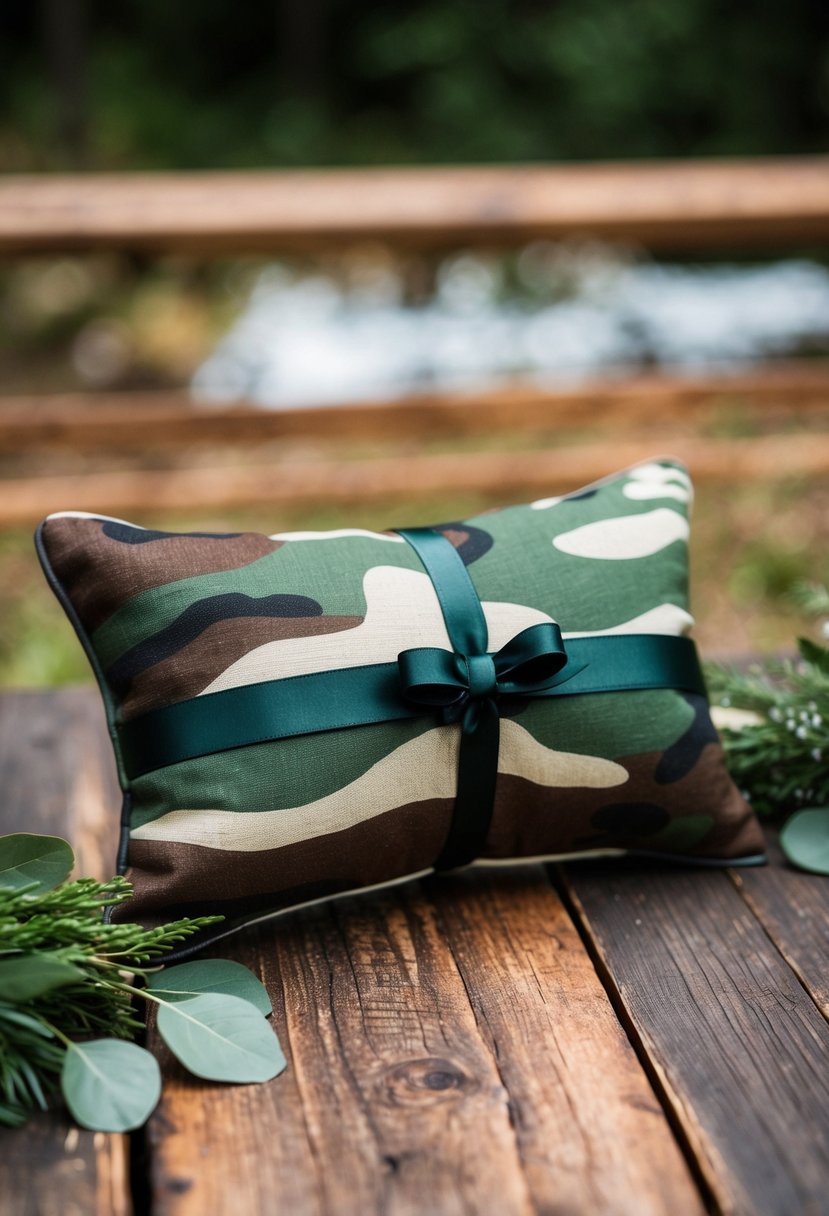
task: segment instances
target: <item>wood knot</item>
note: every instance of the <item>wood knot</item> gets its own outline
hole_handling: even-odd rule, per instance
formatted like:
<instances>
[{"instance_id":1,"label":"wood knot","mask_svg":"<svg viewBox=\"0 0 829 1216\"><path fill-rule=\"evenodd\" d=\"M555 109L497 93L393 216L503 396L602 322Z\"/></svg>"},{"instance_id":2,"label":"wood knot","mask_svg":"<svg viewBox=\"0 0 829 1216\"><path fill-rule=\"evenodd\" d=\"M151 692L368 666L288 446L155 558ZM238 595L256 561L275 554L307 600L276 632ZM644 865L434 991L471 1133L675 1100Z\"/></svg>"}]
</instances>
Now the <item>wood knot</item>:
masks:
<instances>
[{"instance_id":1,"label":"wood knot","mask_svg":"<svg viewBox=\"0 0 829 1216\"><path fill-rule=\"evenodd\" d=\"M395 1066L382 1075L379 1086L388 1102L393 1105L432 1105L458 1099L474 1091L476 1084L456 1063L440 1058L428 1057L423 1059L410 1060Z\"/></svg>"},{"instance_id":2,"label":"wood knot","mask_svg":"<svg viewBox=\"0 0 829 1216\"><path fill-rule=\"evenodd\" d=\"M183 1194L189 1191L193 1185L193 1179L182 1177L170 1177L165 1179L163 1184L165 1189L173 1194Z\"/></svg>"}]
</instances>

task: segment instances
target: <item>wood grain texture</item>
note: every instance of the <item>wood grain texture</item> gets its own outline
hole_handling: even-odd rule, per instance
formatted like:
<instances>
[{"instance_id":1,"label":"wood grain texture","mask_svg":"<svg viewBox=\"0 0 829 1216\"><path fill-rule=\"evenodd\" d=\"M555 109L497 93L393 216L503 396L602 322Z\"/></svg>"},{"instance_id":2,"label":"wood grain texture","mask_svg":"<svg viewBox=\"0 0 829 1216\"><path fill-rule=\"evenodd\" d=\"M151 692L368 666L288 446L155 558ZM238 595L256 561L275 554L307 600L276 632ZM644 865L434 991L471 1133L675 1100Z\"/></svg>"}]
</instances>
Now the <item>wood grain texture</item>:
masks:
<instances>
[{"instance_id":1,"label":"wood grain texture","mask_svg":"<svg viewBox=\"0 0 829 1216\"><path fill-rule=\"evenodd\" d=\"M80 872L100 878L114 873L120 798L99 698L94 690L85 688L46 692L5 692L0 695L0 833L21 831L65 835L75 848ZM128 1138L75 1129L61 1112L35 1118L21 1131L0 1131L0 1208L4 1216L130 1216L132 1209L128 1181Z\"/></svg>"},{"instance_id":2,"label":"wood grain texture","mask_svg":"<svg viewBox=\"0 0 829 1216\"><path fill-rule=\"evenodd\" d=\"M725 873L638 866L571 865L560 870L561 880L592 943L608 984L652 1068L722 1212L739 1216L818 1216L825 1213L829 1167L829 1027Z\"/></svg>"},{"instance_id":3,"label":"wood grain texture","mask_svg":"<svg viewBox=\"0 0 829 1216\"><path fill-rule=\"evenodd\" d=\"M298 913L223 946L262 973L274 1000L274 1021L289 1057L289 1071L267 1086L223 1089L173 1074L152 1124L153 1191L159 1216L286 1211L302 1216L505 1214L604 1211L635 1214L702 1211L698 1194L655 1097L616 1019L569 918L540 870L523 870L520 875L433 880Z\"/></svg>"},{"instance_id":4,"label":"wood grain texture","mask_svg":"<svg viewBox=\"0 0 829 1216\"><path fill-rule=\"evenodd\" d=\"M599 479L618 469L655 457L655 438L651 436L634 440L566 445L541 450L403 455L366 460L300 459L285 455L267 466L250 464L92 473L7 480L2 483L0 527L35 523L49 513L72 508L124 517L132 513L188 511L305 503L349 504L480 492L494 501L560 492ZM829 474L829 435L789 434L739 440L675 437L667 441L668 454L685 461L695 481L766 481L789 477L814 477Z\"/></svg>"},{"instance_id":5,"label":"wood grain texture","mask_svg":"<svg viewBox=\"0 0 829 1216\"><path fill-rule=\"evenodd\" d=\"M402 439L435 440L463 436L540 431L612 424L616 429L647 425L666 426L692 417L695 427L716 419L722 410L759 410L763 419L780 414L789 422L793 412L814 413L829 410L829 360L770 365L751 372L730 375L714 374L674 377L664 374L632 375L619 380L598 380L572 389L558 390L519 385L473 393L427 393L385 402L345 404L330 408L309 407L268 410L250 405L198 407L185 393L151 392L51 395L0 399L0 452L7 454L48 450L144 452L148 449L177 449L199 445L241 445L300 438L332 441L376 439L395 441Z\"/></svg>"},{"instance_id":6,"label":"wood grain texture","mask_svg":"<svg viewBox=\"0 0 829 1216\"><path fill-rule=\"evenodd\" d=\"M460 242L516 242L580 233L666 249L737 242L741 245L819 240L829 235L829 162L820 156L778 159L578 164L547 166L417 168L264 172L140 173L6 177L0 184L0 254L111 248L196 251L200 253L318 248L326 244L369 239L438 247Z\"/></svg>"},{"instance_id":7,"label":"wood grain texture","mask_svg":"<svg viewBox=\"0 0 829 1216\"><path fill-rule=\"evenodd\" d=\"M77 872L92 877L110 877L115 871L121 798L102 705L97 690L87 686L54 690L21 690L0 692L0 831L63 834L76 851Z\"/></svg>"},{"instance_id":8,"label":"wood grain texture","mask_svg":"<svg viewBox=\"0 0 829 1216\"><path fill-rule=\"evenodd\" d=\"M473 871L429 882L430 892L468 993L481 1033L490 1044L510 1098L513 1126L536 1212L681 1212L690 1215L703 1207L660 1106L620 1023L611 1013L607 996L569 915L552 887L529 876L524 868L499 869L494 873Z\"/></svg>"},{"instance_id":9,"label":"wood grain texture","mask_svg":"<svg viewBox=\"0 0 829 1216\"><path fill-rule=\"evenodd\" d=\"M786 862L779 845L776 831L766 828L770 866L764 870L732 870L731 877L743 897L822 1012L829 1020L829 883L825 877L795 869Z\"/></svg>"},{"instance_id":10,"label":"wood grain texture","mask_svg":"<svg viewBox=\"0 0 829 1216\"><path fill-rule=\"evenodd\" d=\"M289 1071L268 1086L226 1087L201 1084L165 1059L166 1093L149 1131L152 1216L250 1216L277 1211L313 1216L527 1213L699 1213L701 1202L651 1087L631 1051L629 1035L706 1183L712 1210L735 1216L823 1216L829 1179L829 1029L817 1006L824 1002L828 885L774 863L770 867L736 874L626 865L571 865L556 873L621 1017L609 1007L592 964L556 894L538 870L456 875L304 911L221 944L218 954L238 958L263 974L275 1004L274 1022L289 1056ZM0 694L0 830L59 831L71 836L87 873L110 873L118 793L96 691L88 689ZM56 1116L35 1120L25 1134L0 1134L2 1216L130 1216L125 1139L76 1131Z\"/></svg>"}]
</instances>

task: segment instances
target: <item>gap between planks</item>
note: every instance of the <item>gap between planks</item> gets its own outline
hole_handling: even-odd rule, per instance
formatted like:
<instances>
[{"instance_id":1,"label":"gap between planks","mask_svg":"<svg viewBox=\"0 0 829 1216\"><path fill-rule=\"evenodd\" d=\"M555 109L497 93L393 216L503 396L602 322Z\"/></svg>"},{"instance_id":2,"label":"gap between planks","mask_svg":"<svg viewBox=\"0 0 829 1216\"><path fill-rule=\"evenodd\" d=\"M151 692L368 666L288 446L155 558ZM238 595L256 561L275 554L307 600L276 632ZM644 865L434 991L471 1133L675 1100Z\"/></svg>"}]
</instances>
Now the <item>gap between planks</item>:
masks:
<instances>
[{"instance_id":1,"label":"gap between planks","mask_svg":"<svg viewBox=\"0 0 829 1216\"><path fill-rule=\"evenodd\" d=\"M609 872L590 864L555 867L554 878L580 928L620 1018L707 1182L717 1211L733 1216L823 1216L829 1171L829 1029L799 971L793 969L762 916L763 896L748 902L727 871L668 870L629 861ZM774 891L775 870L758 870L752 879L762 891L764 875ZM829 892L824 886L822 905L825 924ZM792 883L787 877L782 884L792 899Z\"/></svg>"},{"instance_id":2,"label":"gap between planks","mask_svg":"<svg viewBox=\"0 0 829 1216\"><path fill-rule=\"evenodd\" d=\"M740 870L734 869L728 872L737 889L823 1016L829 1021L829 885L825 876L799 871L785 862L776 831L766 830L767 844L771 864L766 871Z\"/></svg>"},{"instance_id":3,"label":"gap between planks","mask_svg":"<svg viewBox=\"0 0 829 1216\"><path fill-rule=\"evenodd\" d=\"M2 792L2 831L56 834L69 839L76 853L78 873L104 879L114 873L120 797L102 707L95 691L87 687L61 690L5 692L0 693L0 788ZM76 1129L61 1110L35 1116L23 1130L2 1132L0 1139L0 1189L3 1216L135 1216L129 1188L129 1139L125 1136Z\"/></svg>"},{"instance_id":4,"label":"gap between planks","mask_svg":"<svg viewBox=\"0 0 829 1216\"><path fill-rule=\"evenodd\" d=\"M703 1167L720 1211L734 1213L821 1212L825 1192L826 1056L812 1051L825 1025L805 991L822 975L821 926L827 922L826 895L813 877L776 869L726 874L610 870L570 867L565 874L573 906L604 970L605 981ZM0 767L11 824L78 835L86 871L111 854L105 836L114 826L115 787L101 713L93 689L46 694L5 694L0 700ZM350 1025L364 1017L366 984L376 997L386 966L374 967L376 941L384 922L373 903L318 912L323 926L297 924L294 947L259 935L255 955L277 993L285 952L299 981L292 1042L311 1040L307 1084L325 1104L330 1073L314 1078L313 1060L322 1050L304 1021L321 1009L336 1051L336 1009L310 998L331 991L338 959L352 974ZM119 1138L58 1135L44 1123L21 1158L4 1162L4 1194L26 1199L13 1213L67 1211L67 1175L38 1170L45 1160L63 1161L68 1148L85 1163L71 1184L85 1186L83 1213L129 1212ZM408 936L433 951L450 928L457 982L473 995L488 972L499 980L506 956L482 957L478 926L492 916L494 894L478 891L470 874L455 893L431 883L406 897ZM548 1131L534 1103L509 1102L509 1069L518 1069L523 1084L537 1083L535 1061L511 1046L505 1058L500 1018L512 1030L515 990L493 994L484 984L472 1034L486 1048L511 1128L547 1143ZM453 1102L470 1074L460 1037L460 1069L451 1050L437 1088L406 1059L387 1085L418 1102L435 1095ZM196 1086L205 1118L188 1148L199 1170L211 1169L210 1136L235 1117L230 1092ZM166 1175L157 1157L155 1167L162 1212L184 1213L194 1185L185 1173ZM294 1129L294 1160L304 1142L316 1169L324 1163L325 1122L304 1116ZM402 1197L394 1211L407 1211L397 1178L414 1168L405 1148L385 1153L386 1195ZM237 1094L263 1152L270 1152L273 1141L261 1135L255 1086ZM443 1048L446 1012L434 997L426 1027ZM421 962L416 948L394 954L402 974L391 995L406 986L408 971ZM699 995L708 1032L693 1053L676 1037L679 1031L699 1040ZM279 1133L284 1125L283 1086L267 1105ZM242 1144L232 1165L214 1147L215 1163L230 1178L248 1150ZM381 983L379 1011L390 1024L401 1017ZM511 938L527 929L525 915L498 940L519 957ZM335 943L314 963L307 950L320 936ZM167 1144L178 1136L161 1113L155 1132ZM691 987L677 985L676 959L682 952ZM67 817L90 815L90 831L63 821ZM527 1159L543 1176L547 1165L528 1150ZM360 1097L359 1078L354 1074L344 1084ZM522 1023L518 1047L534 1039ZM240 1210L235 1190L225 1210ZM552 1030L572 1016L558 1012ZM629 917L634 906L649 912L645 917ZM236 939L241 955L253 948ZM560 1001L553 976L548 986Z\"/></svg>"},{"instance_id":5,"label":"gap between planks","mask_svg":"<svg viewBox=\"0 0 829 1216\"><path fill-rule=\"evenodd\" d=\"M296 914L235 942L235 956L262 972L274 1000L275 1024L290 1057L289 1072L268 1086L219 1092L173 1071L150 1129L158 1216L194 1216L203 1212L287 1210L309 1216L355 1216L363 1213L449 1216L497 1211L505 1216L528 1216L535 1212L702 1213L705 1209L661 1108L612 1009L568 915L539 866L491 875L478 872L408 884L388 894L345 900Z\"/></svg>"}]
</instances>

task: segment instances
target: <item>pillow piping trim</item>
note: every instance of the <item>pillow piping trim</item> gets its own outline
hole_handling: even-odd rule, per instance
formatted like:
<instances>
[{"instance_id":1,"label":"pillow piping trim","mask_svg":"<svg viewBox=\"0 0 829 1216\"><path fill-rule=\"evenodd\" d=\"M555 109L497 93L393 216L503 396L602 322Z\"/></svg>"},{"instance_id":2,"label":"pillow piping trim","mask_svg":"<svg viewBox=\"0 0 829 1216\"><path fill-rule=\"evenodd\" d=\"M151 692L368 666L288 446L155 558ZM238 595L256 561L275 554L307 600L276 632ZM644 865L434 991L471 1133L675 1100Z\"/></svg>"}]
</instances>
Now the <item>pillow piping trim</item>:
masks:
<instances>
[{"instance_id":1,"label":"pillow piping trim","mask_svg":"<svg viewBox=\"0 0 829 1216\"><path fill-rule=\"evenodd\" d=\"M116 862L116 873L122 875L126 872L129 846L132 803L129 780L126 775L118 734L113 703L103 671L91 644L90 637L64 587L54 570L46 550L44 532L48 518L38 525L34 535L35 550L46 580L65 613L77 636L96 679L103 701L108 731L114 754L119 784L122 794ZM112 908L108 908L105 917L108 921Z\"/></svg>"}]
</instances>

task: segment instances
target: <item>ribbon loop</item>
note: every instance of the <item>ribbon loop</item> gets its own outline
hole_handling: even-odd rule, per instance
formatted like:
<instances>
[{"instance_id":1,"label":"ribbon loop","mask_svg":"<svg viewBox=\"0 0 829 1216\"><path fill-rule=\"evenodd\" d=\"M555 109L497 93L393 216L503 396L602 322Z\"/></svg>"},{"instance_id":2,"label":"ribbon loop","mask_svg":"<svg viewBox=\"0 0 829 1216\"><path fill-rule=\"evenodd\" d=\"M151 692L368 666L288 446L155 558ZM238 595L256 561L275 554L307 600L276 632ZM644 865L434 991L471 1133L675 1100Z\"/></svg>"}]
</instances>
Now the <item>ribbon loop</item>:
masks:
<instances>
[{"instance_id":1,"label":"ribbon loop","mask_svg":"<svg viewBox=\"0 0 829 1216\"><path fill-rule=\"evenodd\" d=\"M462 707L468 699L469 689L465 666L453 652L437 647L423 647L402 651L398 657L398 668L400 684L404 699L412 704L444 710L455 706Z\"/></svg>"},{"instance_id":2,"label":"ribbon loop","mask_svg":"<svg viewBox=\"0 0 829 1216\"><path fill-rule=\"evenodd\" d=\"M469 700L495 699L505 695L529 695L549 688L568 660L559 627L552 623L543 623L524 629L494 654L457 654L439 647L414 648L401 652L397 660L403 697L411 704L456 712L445 719L453 721Z\"/></svg>"},{"instance_id":3,"label":"ribbon loop","mask_svg":"<svg viewBox=\"0 0 829 1216\"><path fill-rule=\"evenodd\" d=\"M506 643L493 658L498 676L498 689L501 694L514 693L519 695L539 692L551 686L555 678L564 667L568 660L559 626L552 622L543 622L523 630Z\"/></svg>"}]
</instances>

